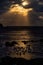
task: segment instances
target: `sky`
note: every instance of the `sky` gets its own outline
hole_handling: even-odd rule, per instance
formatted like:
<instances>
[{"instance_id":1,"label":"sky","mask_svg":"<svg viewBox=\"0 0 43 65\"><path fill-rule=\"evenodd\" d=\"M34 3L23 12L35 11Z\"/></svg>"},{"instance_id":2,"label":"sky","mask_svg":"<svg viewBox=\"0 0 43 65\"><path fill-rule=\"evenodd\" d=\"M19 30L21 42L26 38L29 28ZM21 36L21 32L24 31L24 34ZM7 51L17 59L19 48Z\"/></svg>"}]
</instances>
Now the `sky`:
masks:
<instances>
[{"instance_id":1,"label":"sky","mask_svg":"<svg viewBox=\"0 0 43 65\"><path fill-rule=\"evenodd\" d=\"M5 26L43 26L43 14L42 16L43 12L42 6L39 5L38 7L37 2L39 2L39 0L2 0L4 1L0 0L0 24L3 24ZM17 5L17 6L16 7L16 5ZM20 14L20 12L21 12L21 13ZM25 15L25 16L24 17L24 15Z\"/></svg>"}]
</instances>

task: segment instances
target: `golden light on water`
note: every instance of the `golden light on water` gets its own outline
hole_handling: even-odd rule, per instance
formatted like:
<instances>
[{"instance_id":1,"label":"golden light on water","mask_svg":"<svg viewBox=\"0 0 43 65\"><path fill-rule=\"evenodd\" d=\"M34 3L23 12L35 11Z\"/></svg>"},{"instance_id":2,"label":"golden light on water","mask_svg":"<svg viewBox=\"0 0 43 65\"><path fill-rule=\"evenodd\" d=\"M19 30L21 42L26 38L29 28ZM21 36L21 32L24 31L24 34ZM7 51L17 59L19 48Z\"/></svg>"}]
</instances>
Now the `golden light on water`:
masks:
<instances>
[{"instance_id":1,"label":"golden light on water","mask_svg":"<svg viewBox=\"0 0 43 65\"><path fill-rule=\"evenodd\" d=\"M15 45L21 47L26 48L26 45L21 41L17 41L18 45Z\"/></svg>"},{"instance_id":2,"label":"golden light on water","mask_svg":"<svg viewBox=\"0 0 43 65\"><path fill-rule=\"evenodd\" d=\"M27 12L32 10L32 8L26 9L21 6L17 4L15 5L11 5L9 12L9 13L13 13L20 14L24 16L26 16L26 15L29 13Z\"/></svg>"}]
</instances>

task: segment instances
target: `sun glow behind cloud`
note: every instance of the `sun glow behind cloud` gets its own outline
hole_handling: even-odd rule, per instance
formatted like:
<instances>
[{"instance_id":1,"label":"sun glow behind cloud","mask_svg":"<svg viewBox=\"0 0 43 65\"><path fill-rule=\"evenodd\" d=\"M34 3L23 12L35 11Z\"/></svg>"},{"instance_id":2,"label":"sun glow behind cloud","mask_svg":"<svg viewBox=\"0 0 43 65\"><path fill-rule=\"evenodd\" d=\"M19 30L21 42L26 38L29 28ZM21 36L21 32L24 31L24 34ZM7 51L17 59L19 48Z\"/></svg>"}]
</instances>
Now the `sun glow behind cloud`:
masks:
<instances>
[{"instance_id":1,"label":"sun glow behind cloud","mask_svg":"<svg viewBox=\"0 0 43 65\"><path fill-rule=\"evenodd\" d=\"M7 26L5 25L10 26L8 25L13 26L28 26L29 25L30 27L30 22L28 21L30 21L29 16L30 14L29 13L34 10L31 8L26 8L26 9L22 6L22 2L20 6L20 4L11 4L11 5L7 11L6 13L5 11L5 13L1 15L0 20L1 18L0 22L4 24L3 25ZM3 23L3 21L4 21L4 22Z\"/></svg>"},{"instance_id":2,"label":"sun glow behind cloud","mask_svg":"<svg viewBox=\"0 0 43 65\"><path fill-rule=\"evenodd\" d=\"M10 10L9 8L9 13L17 13L22 15L25 16L29 13L27 12L32 10L32 8L26 9L21 6L17 4L15 5L11 5Z\"/></svg>"}]
</instances>

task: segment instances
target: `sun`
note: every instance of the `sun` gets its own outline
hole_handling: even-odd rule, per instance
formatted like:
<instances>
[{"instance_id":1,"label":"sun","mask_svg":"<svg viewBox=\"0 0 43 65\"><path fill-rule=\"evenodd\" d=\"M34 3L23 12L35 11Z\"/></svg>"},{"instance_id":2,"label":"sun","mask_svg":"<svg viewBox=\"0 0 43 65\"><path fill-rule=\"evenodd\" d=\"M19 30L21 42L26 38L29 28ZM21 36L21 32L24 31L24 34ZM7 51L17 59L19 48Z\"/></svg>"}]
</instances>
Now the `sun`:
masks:
<instances>
[{"instance_id":1,"label":"sun","mask_svg":"<svg viewBox=\"0 0 43 65\"><path fill-rule=\"evenodd\" d=\"M32 3L28 0L22 0L22 4L21 2L22 6L30 6L28 5Z\"/></svg>"},{"instance_id":2,"label":"sun","mask_svg":"<svg viewBox=\"0 0 43 65\"><path fill-rule=\"evenodd\" d=\"M22 1L22 5L25 6L29 4L28 1L24 1L23 3Z\"/></svg>"}]
</instances>

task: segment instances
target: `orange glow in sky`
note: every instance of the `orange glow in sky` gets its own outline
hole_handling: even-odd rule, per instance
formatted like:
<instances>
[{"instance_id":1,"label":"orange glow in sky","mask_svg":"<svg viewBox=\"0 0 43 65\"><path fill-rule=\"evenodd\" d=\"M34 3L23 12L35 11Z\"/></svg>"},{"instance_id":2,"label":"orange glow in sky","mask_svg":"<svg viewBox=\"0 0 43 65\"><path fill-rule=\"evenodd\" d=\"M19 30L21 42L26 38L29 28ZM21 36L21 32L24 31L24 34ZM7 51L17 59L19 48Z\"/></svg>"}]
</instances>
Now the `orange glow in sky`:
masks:
<instances>
[{"instance_id":1,"label":"orange glow in sky","mask_svg":"<svg viewBox=\"0 0 43 65\"><path fill-rule=\"evenodd\" d=\"M10 13L17 13L22 15L25 16L28 14L29 13L27 12L32 10L32 8L26 9L21 6L17 4L15 5L11 5L9 12Z\"/></svg>"}]
</instances>

